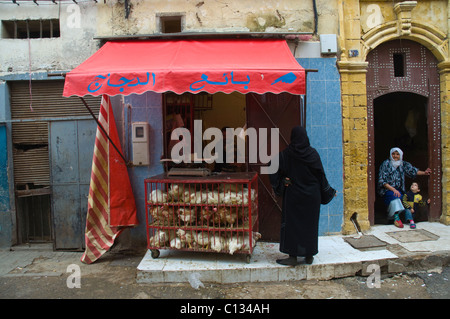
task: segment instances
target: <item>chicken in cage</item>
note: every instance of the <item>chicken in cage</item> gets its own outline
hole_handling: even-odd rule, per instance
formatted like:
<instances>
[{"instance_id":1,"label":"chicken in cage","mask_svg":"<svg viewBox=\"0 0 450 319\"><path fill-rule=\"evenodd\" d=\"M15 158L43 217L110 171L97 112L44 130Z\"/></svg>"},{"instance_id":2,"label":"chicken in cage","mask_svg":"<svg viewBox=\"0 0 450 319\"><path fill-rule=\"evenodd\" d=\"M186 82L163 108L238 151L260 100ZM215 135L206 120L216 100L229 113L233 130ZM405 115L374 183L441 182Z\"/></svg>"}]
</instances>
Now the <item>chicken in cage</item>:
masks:
<instances>
[{"instance_id":1,"label":"chicken in cage","mask_svg":"<svg viewBox=\"0 0 450 319\"><path fill-rule=\"evenodd\" d=\"M152 251L152 257L158 258L160 249L173 249L234 254L239 253L247 254L248 261L257 241L262 237L258 230L258 208L257 177L256 173L230 173L225 176L203 177L192 178L167 176L163 174L145 180L148 249Z\"/></svg>"}]
</instances>

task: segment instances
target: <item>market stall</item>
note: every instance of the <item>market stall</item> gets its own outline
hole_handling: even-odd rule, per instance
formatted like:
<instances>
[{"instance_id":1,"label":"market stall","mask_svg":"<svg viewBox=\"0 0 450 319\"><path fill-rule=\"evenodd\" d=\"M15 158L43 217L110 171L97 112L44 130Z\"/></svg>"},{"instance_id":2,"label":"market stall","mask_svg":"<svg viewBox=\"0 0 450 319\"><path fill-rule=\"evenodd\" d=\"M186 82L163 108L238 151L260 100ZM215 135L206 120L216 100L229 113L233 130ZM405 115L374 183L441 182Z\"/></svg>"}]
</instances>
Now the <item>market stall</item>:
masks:
<instances>
[{"instance_id":1,"label":"market stall","mask_svg":"<svg viewBox=\"0 0 450 319\"><path fill-rule=\"evenodd\" d=\"M265 107L269 105L273 111L286 116L290 122L286 130L300 123L300 102L288 96L305 95L306 72L294 58L285 40L281 39L236 39L108 41L95 54L66 76L64 96L106 95L110 96L140 94L150 91L161 94L163 113L163 146L161 156L165 164L170 163L170 132L177 127L183 127L194 133L193 120L203 119L202 132L210 127L267 126L258 116L263 113L273 127L277 124ZM148 247L157 258L159 249L177 249L201 251L213 251L232 254L239 252L251 256L255 242L262 236L259 228L261 205L258 184L263 185L265 194L268 194L268 186L261 183L261 177L257 169L252 171L247 155L245 165L231 171L208 166L201 160L199 165L213 173L206 176L186 176L168 173L171 167L180 168L176 165L166 165L165 174L146 178L143 185L133 187L145 187L145 210ZM276 109L282 105L280 101L293 104L290 108ZM186 237L196 236L196 242L189 243ZM249 97L252 97L254 108L250 111ZM184 168L192 169L193 165L180 165ZM127 165L139 165L133 160ZM201 244L200 236L205 240L205 245ZM295 110L294 117L289 110Z\"/></svg>"}]
</instances>

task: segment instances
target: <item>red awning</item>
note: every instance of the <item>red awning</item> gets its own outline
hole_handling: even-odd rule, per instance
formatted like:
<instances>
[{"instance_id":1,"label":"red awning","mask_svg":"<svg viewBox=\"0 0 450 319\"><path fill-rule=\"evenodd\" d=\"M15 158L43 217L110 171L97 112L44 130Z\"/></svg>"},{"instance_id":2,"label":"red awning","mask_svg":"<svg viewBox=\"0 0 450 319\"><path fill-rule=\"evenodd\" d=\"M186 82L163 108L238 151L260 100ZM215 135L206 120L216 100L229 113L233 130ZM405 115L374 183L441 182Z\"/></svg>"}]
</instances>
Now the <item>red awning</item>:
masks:
<instances>
[{"instance_id":1,"label":"red awning","mask_svg":"<svg viewBox=\"0 0 450 319\"><path fill-rule=\"evenodd\" d=\"M305 94L305 71L294 58L285 40L269 39L222 39L218 40L156 40L108 42L87 60L66 75L64 91L63 96L108 95L128 95L134 93L141 94L147 91L162 92L172 91L178 94L185 92L197 93L202 91L210 93L222 92L229 93L236 91L243 93L255 92L261 94L268 92L276 93L287 92L294 94Z\"/></svg>"}]
</instances>

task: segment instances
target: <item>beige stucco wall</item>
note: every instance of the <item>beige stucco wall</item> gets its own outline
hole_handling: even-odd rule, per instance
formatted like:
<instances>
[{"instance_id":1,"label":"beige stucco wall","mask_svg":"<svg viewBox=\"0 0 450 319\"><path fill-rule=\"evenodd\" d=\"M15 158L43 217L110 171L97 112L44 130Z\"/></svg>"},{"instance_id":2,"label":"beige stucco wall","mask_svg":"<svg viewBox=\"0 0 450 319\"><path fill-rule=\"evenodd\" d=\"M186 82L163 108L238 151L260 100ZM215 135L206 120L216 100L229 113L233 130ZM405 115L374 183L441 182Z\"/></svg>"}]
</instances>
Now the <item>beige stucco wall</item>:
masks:
<instances>
[{"instance_id":1,"label":"beige stucco wall","mask_svg":"<svg viewBox=\"0 0 450 319\"><path fill-rule=\"evenodd\" d=\"M448 34L448 27L447 10L448 2L447 0L437 1L417 1L417 4L412 12L412 19L431 25ZM373 5L379 6L382 16L381 23L397 20L397 16L394 11L393 1L372 1L362 0L360 4L361 28L363 33L367 32L371 29L371 25L374 21L377 8Z\"/></svg>"},{"instance_id":2,"label":"beige stucco wall","mask_svg":"<svg viewBox=\"0 0 450 319\"><path fill-rule=\"evenodd\" d=\"M125 9L122 1L112 0L105 4L99 3L98 8L98 36L152 34L160 32L157 27L157 15L178 13L185 16L184 32L314 32L314 18L312 1L284 0L230 0L226 1L204 0L174 0L170 1L156 0L130 0L131 6L129 18L125 20ZM318 33L337 33L337 18L336 1L317 0L317 9L319 13Z\"/></svg>"},{"instance_id":3,"label":"beige stucco wall","mask_svg":"<svg viewBox=\"0 0 450 319\"><path fill-rule=\"evenodd\" d=\"M314 31L314 20L313 1L283 0L231 0L227 1L205 0L130 0L130 13L128 19L125 18L124 1L108 0L96 3L79 1L78 5L68 2L53 4L49 1L43 2L38 6L31 2L27 3L21 2L19 7L11 2L0 4L0 20L51 19L60 19L61 38L47 39L12 39L0 38L0 75L47 71L69 71L81 63L97 50L100 42L94 38L127 35L150 35L159 33L157 15L184 14L184 32L271 32L278 33L298 32L310 34ZM337 1L317 0L318 19L317 24L317 34L338 33ZM319 40L314 36L311 41Z\"/></svg>"},{"instance_id":4,"label":"beige stucco wall","mask_svg":"<svg viewBox=\"0 0 450 319\"><path fill-rule=\"evenodd\" d=\"M31 2L29 3L21 2L19 6L9 3L2 3L0 9L0 20L51 19L60 19L60 38L26 39L0 39L0 75L31 72L60 71L69 71L80 64L98 49L98 41L93 39L96 32L96 23L97 7L94 2L90 3L81 3L77 5L70 3L55 4L49 3L42 3L38 6Z\"/></svg>"}]
</instances>

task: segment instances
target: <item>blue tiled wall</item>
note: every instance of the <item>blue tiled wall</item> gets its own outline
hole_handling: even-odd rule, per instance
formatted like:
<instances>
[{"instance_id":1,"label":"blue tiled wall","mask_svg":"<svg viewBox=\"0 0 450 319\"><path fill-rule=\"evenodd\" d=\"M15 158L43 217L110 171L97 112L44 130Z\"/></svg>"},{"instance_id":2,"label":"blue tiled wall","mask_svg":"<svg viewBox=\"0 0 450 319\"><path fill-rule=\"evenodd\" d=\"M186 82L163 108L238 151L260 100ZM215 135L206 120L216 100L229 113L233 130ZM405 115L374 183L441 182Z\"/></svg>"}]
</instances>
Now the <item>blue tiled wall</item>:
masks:
<instances>
[{"instance_id":1,"label":"blue tiled wall","mask_svg":"<svg viewBox=\"0 0 450 319\"><path fill-rule=\"evenodd\" d=\"M336 58L301 58L297 61L306 69L317 69L319 72L309 72L307 76L307 88L306 127L310 140L311 145L316 148L321 157L330 185L337 190L338 194L328 205L322 205L321 210L319 224L319 233L321 236L341 232L343 221L343 165L342 142L342 121L340 87L340 78L336 63Z\"/></svg>"},{"instance_id":2,"label":"blue tiled wall","mask_svg":"<svg viewBox=\"0 0 450 319\"><path fill-rule=\"evenodd\" d=\"M130 231L133 242L141 244L146 244L145 211L145 196L144 179L159 174L163 172L163 168L160 162L163 148L163 135L162 131L163 119L161 103L162 99L161 93L147 92L141 95L134 94L129 96L121 97L115 97L112 101L113 108L119 135L123 137L123 151L129 159L132 159L132 149L131 122L149 122L150 154L150 166L134 166L128 169L130 179L134 196L136 202L139 225ZM132 107L128 112L128 105ZM122 132L122 128L127 128Z\"/></svg>"},{"instance_id":3,"label":"blue tiled wall","mask_svg":"<svg viewBox=\"0 0 450 319\"><path fill-rule=\"evenodd\" d=\"M8 152L8 144L7 140L10 130L5 122L6 120L10 119L9 104L9 91L6 82L2 82L0 85L0 248L11 247L13 227L12 221L11 199L14 193L9 188L9 182L8 163L13 155Z\"/></svg>"},{"instance_id":4,"label":"blue tiled wall","mask_svg":"<svg viewBox=\"0 0 450 319\"><path fill-rule=\"evenodd\" d=\"M0 247L7 247L11 242L11 227L10 202L8 182L8 175L7 171L8 159L6 132L6 126L0 123Z\"/></svg>"}]
</instances>

